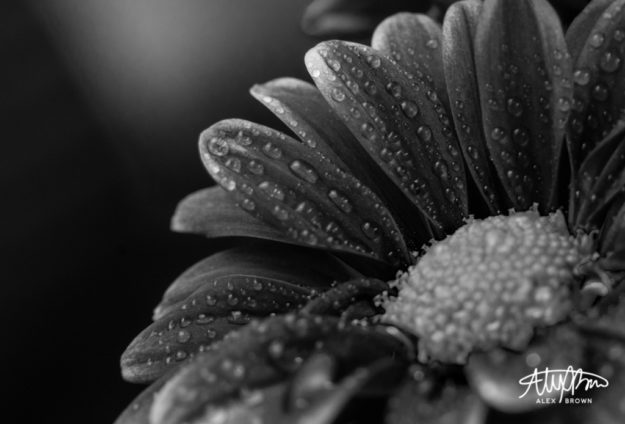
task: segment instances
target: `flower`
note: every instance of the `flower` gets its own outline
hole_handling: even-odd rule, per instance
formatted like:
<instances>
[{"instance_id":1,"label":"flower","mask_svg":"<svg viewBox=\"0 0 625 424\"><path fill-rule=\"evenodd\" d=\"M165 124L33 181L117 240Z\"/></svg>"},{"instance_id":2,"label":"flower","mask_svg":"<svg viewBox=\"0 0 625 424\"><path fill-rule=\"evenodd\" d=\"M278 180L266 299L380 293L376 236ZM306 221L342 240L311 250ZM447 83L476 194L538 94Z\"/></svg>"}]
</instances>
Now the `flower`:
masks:
<instances>
[{"instance_id":1,"label":"flower","mask_svg":"<svg viewBox=\"0 0 625 424\"><path fill-rule=\"evenodd\" d=\"M196 192L182 201L173 219L174 230L234 238L232 247L210 256L187 270L169 287L154 313L154 322L132 342L122 357L123 377L136 382L156 381L121 415L117 423L332 422L478 422L517 413L522 421L621 422L625 414L624 332L625 220L625 135L622 56L625 52L625 0L591 2L564 33L556 13L545 0L464 0L449 7L442 28L425 15L399 14L386 19L375 31L371 47L340 41L323 42L307 53L305 62L317 86L285 77L252 88L252 94L275 113L301 140L260 125L236 119L215 123L200 136L201 159L219 186ZM581 410L565 404L542 407L552 388L525 393L518 380L538 369L565 370L570 366L609 379L609 387L582 393L593 402Z\"/></svg>"}]
</instances>

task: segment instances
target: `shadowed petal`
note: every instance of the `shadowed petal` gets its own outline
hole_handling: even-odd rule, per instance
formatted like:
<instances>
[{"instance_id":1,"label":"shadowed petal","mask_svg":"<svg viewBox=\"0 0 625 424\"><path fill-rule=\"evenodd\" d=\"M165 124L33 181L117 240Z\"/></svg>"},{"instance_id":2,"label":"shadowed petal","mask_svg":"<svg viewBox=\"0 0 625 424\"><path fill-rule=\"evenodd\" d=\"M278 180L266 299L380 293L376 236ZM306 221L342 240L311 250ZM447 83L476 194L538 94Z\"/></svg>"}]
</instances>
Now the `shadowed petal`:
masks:
<instances>
[{"instance_id":1,"label":"shadowed petal","mask_svg":"<svg viewBox=\"0 0 625 424\"><path fill-rule=\"evenodd\" d=\"M400 10L406 10L425 11L431 2L424 0L417 1L397 0L315 0L306 8L302 20L302 27L305 32L311 35L327 37L332 36L354 36L363 35L373 30L376 24L390 14Z\"/></svg>"},{"instance_id":2,"label":"shadowed petal","mask_svg":"<svg viewBox=\"0 0 625 424\"><path fill-rule=\"evenodd\" d=\"M482 119L480 111L480 100L474 61L474 50L473 41L482 4L482 0L469 0L455 3L448 10L443 25L443 41L444 75L446 79L451 110L454 120L456 131L469 171L492 214L499 213L506 207L505 199L498 196L496 181L497 177L490 161L482 126Z\"/></svg>"},{"instance_id":3,"label":"shadowed petal","mask_svg":"<svg viewBox=\"0 0 625 424\"><path fill-rule=\"evenodd\" d=\"M433 88L423 79L410 76L376 51L363 45L334 41L320 44L306 54L306 64L321 92L372 157L409 199L436 223L449 231L461 225L467 212L466 185L462 159L452 127L451 120Z\"/></svg>"},{"instance_id":4,"label":"shadowed petal","mask_svg":"<svg viewBox=\"0 0 625 424\"><path fill-rule=\"evenodd\" d=\"M152 381L196 354L203 351L230 332L248 323L254 318L265 317L275 313L282 313L299 308L309 299L314 292L312 288L260 276L248 276L238 274L217 278L197 290L184 301L172 308L168 314L158 319L139 334L126 349L121 358L122 372L125 379L132 382L141 382Z\"/></svg>"},{"instance_id":5,"label":"shadowed petal","mask_svg":"<svg viewBox=\"0 0 625 424\"><path fill-rule=\"evenodd\" d=\"M580 336L573 330L566 326L560 326L535 339L523 353L516 353L502 349L498 349L485 353L475 353L470 356L468 364L465 368L470 385L489 406L507 413L518 413L535 410L543 406L535 401L540 397L535 389L519 383L519 379L531 374L536 369L566 369L570 365L576 369L581 367L584 354Z\"/></svg>"},{"instance_id":6,"label":"shadowed petal","mask_svg":"<svg viewBox=\"0 0 625 424\"><path fill-rule=\"evenodd\" d=\"M217 186L195 192L187 196L178 204L171 223L172 230L179 232L201 234L209 238L230 237L249 237L276 241L293 244L298 242L288 237L278 230L255 218L238 207L221 187Z\"/></svg>"},{"instance_id":7,"label":"shadowed petal","mask_svg":"<svg viewBox=\"0 0 625 424\"><path fill-rule=\"evenodd\" d=\"M614 202L606 216L599 240L599 248L598 250L602 257L599 261L602 269L609 271L614 271L619 272L625 269L625 197L622 197L619 202Z\"/></svg>"},{"instance_id":8,"label":"shadowed petal","mask_svg":"<svg viewBox=\"0 0 625 424\"><path fill-rule=\"evenodd\" d=\"M241 246L220 252L206 258L194 265L177 278L167 289L162 300L156 308L154 314L154 319L160 318L166 314L179 303L184 301L197 290L213 283L215 279L233 275L259 276L288 283L293 283L313 288L322 289L328 288L333 282L354 278L357 274L338 259L327 253L314 250L264 243L259 245Z\"/></svg>"},{"instance_id":9,"label":"shadowed petal","mask_svg":"<svg viewBox=\"0 0 625 424\"><path fill-rule=\"evenodd\" d=\"M413 373L417 378L406 381L390 399L387 415L386 424L449 424L453 423L474 424L483 424L486 413L486 409L475 394L465 385L458 384L452 381L438 381L427 375L427 371L416 367Z\"/></svg>"},{"instance_id":10,"label":"shadowed petal","mask_svg":"<svg viewBox=\"0 0 625 424\"><path fill-rule=\"evenodd\" d=\"M573 166L577 167L591 150L611 131L622 113L625 103L623 93L625 89L625 71L622 63L625 50L625 13L622 13L625 1L615 0L607 8L605 2L595 1L588 8L588 12L580 17L570 29L567 38L576 50L577 55L574 59L574 76L575 86L573 107L568 128L569 144Z\"/></svg>"},{"instance_id":11,"label":"shadowed petal","mask_svg":"<svg viewBox=\"0 0 625 424\"><path fill-rule=\"evenodd\" d=\"M580 227L586 229L597 228L601 226L607 208L614 197L625 190L625 122L619 122L612 132L588 154L580 168L576 184L574 217L575 227Z\"/></svg>"},{"instance_id":12,"label":"shadowed petal","mask_svg":"<svg viewBox=\"0 0 625 424\"><path fill-rule=\"evenodd\" d=\"M174 373L175 371L168 373L160 378L142 391L133 401L119 416L113 424L150 424L149 417L150 411L152 407L154 399L158 392Z\"/></svg>"},{"instance_id":13,"label":"shadowed petal","mask_svg":"<svg viewBox=\"0 0 625 424\"><path fill-rule=\"evenodd\" d=\"M515 208L525 211L536 201L543 211L551 210L554 205L552 201L557 176L566 119L571 106L572 74L569 56L558 17L546 0L485 0L476 33L475 46L476 67L482 108L483 124L487 145L500 178Z\"/></svg>"},{"instance_id":14,"label":"shadowed petal","mask_svg":"<svg viewBox=\"0 0 625 424\"><path fill-rule=\"evenodd\" d=\"M421 14L399 13L386 19L378 26L373 34L371 44L373 48L381 52L388 58L394 61L401 67L410 74L424 78L436 91L440 100L447 106L447 91L445 87L441 49L441 26L426 15Z\"/></svg>"},{"instance_id":15,"label":"shadowed petal","mask_svg":"<svg viewBox=\"0 0 625 424\"><path fill-rule=\"evenodd\" d=\"M352 326L341 327L335 318L288 316L269 318L263 322L251 324L222 342L216 350L204 353L184 368L166 384L159 394L152 410L151 419L154 424L170 424L186 422L196 417L209 407L217 406L234 398L243 390L249 392L275 383L286 378L301 367L302 362L320 349L335 358L338 364L345 368L343 373L372 363L379 359L395 356L400 363L403 353L403 346L387 334Z\"/></svg>"},{"instance_id":16,"label":"shadowed petal","mask_svg":"<svg viewBox=\"0 0 625 424\"><path fill-rule=\"evenodd\" d=\"M229 120L219 122L203 132L200 138L200 150L205 166L216 181L230 193L245 210L303 244L342 252L353 253L397 265L409 261L408 251L397 224L380 200L373 192L350 174L343 171L318 152L310 149L295 140L269 128L239 120Z\"/></svg>"}]
</instances>

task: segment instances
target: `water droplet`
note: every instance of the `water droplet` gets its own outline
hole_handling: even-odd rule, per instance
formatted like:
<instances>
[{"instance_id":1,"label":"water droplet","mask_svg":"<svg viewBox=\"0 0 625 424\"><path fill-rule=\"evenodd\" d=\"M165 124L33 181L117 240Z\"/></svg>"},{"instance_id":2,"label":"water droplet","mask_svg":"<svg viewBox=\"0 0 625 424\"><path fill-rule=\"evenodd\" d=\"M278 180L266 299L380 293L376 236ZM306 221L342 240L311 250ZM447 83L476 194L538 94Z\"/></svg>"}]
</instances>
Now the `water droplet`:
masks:
<instances>
[{"instance_id":1,"label":"water droplet","mask_svg":"<svg viewBox=\"0 0 625 424\"><path fill-rule=\"evenodd\" d=\"M178 361L181 361L187 358L188 354L184 351L180 350L178 351L177 351L175 355L175 359Z\"/></svg>"},{"instance_id":2,"label":"water droplet","mask_svg":"<svg viewBox=\"0 0 625 424\"><path fill-rule=\"evenodd\" d=\"M318 176L315 170L308 164L304 162L299 160L294 160L289 166L291 170L295 175L308 182L312 184L316 183L318 179Z\"/></svg>"},{"instance_id":3,"label":"water droplet","mask_svg":"<svg viewBox=\"0 0 625 424\"><path fill-rule=\"evenodd\" d=\"M217 304L217 300L214 296L210 295L206 295L206 301L207 305L212 306L213 306Z\"/></svg>"},{"instance_id":4,"label":"water droplet","mask_svg":"<svg viewBox=\"0 0 625 424\"><path fill-rule=\"evenodd\" d=\"M388 93L394 97L397 98L401 97L401 88L400 84L394 81L392 81L387 84L386 84L385 88Z\"/></svg>"},{"instance_id":5,"label":"water droplet","mask_svg":"<svg viewBox=\"0 0 625 424\"><path fill-rule=\"evenodd\" d=\"M191 337L191 335L189 331L185 330L180 330L177 334L177 341L181 343L185 343L189 341Z\"/></svg>"},{"instance_id":6,"label":"water droplet","mask_svg":"<svg viewBox=\"0 0 625 424\"><path fill-rule=\"evenodd\" d=\"M495 127L491 132L491 138L496 141L499 141L503 139L505 135L505 131L501 128L499 127Z\"/></svg>"},{"instance_id":7,"label":"water droplet","mask_svg":"<svg viewBox=\"0 0 625 424\"><path fill-rule=\"evenodd\" d=\"M530 137L528 131L523 128L515 128L512 133L512 137L514 142L519 145L523 147L527 146L530 140Z\"/></svg>"},{"instance_id":8,"label":"water droplet","mask_svg":"<svg viewBox=\"0 0 625 424\"><path fill-rule=\"evenodd\" d=\"M226 167L237 173L240 173L241 167L241 161L237 158L230 157L226 160L225 165Z\"/></svg>"},{"instance_id":9,"label":"water droplet","mask_svg":"<svg viewBox=\"0 0 625 424\"><path fill-rule=\"evenodd\" d=\"M333 88L331 92L331 96L334 100L338 102L342 102L346 97L345 93L340 89L338 88Z\"/></svg>"},{"instance_id":10,"label":"water droplet","mask_svg":"<svg viewBox=\"0 0 625 424\"><path fill-rule=\"evenodd\" d=\"M448 178L448 169L445 163L441 161L436 161L434 165L435 172L442 178L440 179L447 180Z\"/></svg>"},{"instance_id":11,"label":"water droplet","mask_svg":"<svg viewBox=\"0 0 625 424\"><path fill-rule=\"evenodd\" d=\"M361 228L364 234L369 238L373 240L379 237L380 232L380 228L375 224L371 222L367 221L362 224Z\"/></svg>"},{"instance_id":12,"label":"water droplet","mask_svg":"<svg viewBox=\"0 0 625 424\"><path fill-rule=\"evenodd\" d=\"M613 37L615 41L620 42L624 41L625 39L625 31L621 30L616 30L614 33Z\"/></svg>"},{"instance_id":13,"label":"water droplet","mask_svg":"<svg viewBox=\"0 0 625 424\"><path fill-rule=\"evenodd\" d=\"M249 318L240 311L236 310L235 311L231 311L231 312L227 319L231 323L239 325L243 325L248 323L249 322Z\"/></svg>"},{"instance_id":14,"label":"water droplet","mask_svg":"<svg viewBox=\"0 0 625 424\"><path fill-rule=\"evenodd\" d=\"M257 186L269 196L278 200L283 201L285 197L284 191L276 184L272 182L268 181L263 181Z\"/></svg>"},{"instance_id":15,"label":"water droplet","mask_svg":"<svg viewBox=\"0 0 625 424\"><path fill-rule=\"evenodd\" d=\"M594 33L590 38L589 42L592 47L597 48L601 47L601 46L604 42L605 38L603 34L601 33Z\"/></svg>"},{"instance_id":16,"label":"water droplet","mask_svg":"<svg viewBox=\"0 0 625 424\"><path fill-rule=\"evenodd\" d=\"M375 130L372 124L368 123L369 122L364 122L361 126L361 130L363 135L368 139L373 139L375 136Z\"/></svg>"},{"instance_id":17,"label":"water droplet","mask_svg":"<svg viewBox=\"0 0 625 424\"><path fill-rule=\"evenodd\" d=\"M214 317L203 313L201 313L197 316L196 321L199 324L207 324L212 322L216 319Z\"/></svg>"},{"instance_id":18,"label":"water droplet","mask_svg":"<svg viewBox=\"0 0 625 424\"><path fill-rule=\"evenodd\" d=\"M507 110L509 113L515 117L519 117L522 115L523 111L523 107L520 101L516 98L509 98L507 101Z\"/></svg>"},{"instance_id":19,"label":"water droplet","mask_svg":"<svg viewBox=\"0 0 625 424\"><path fill-rule=\"evenodd\" d=\"M215 156L221 157L227 155L229 152L229 147L226 141L218 137L214 137L209 140L208 147L209 152Z\"/></svg>"},{"instance_id":20,"label":"water droplet","mask_svg":"<svg viewBox=\"0 0 625 424\"><path fill-rule=\"evenodd\" d=\"M406 117L410 118L414 118L418 113L419 111L418 107L414 102L406 100L401 102L401 106L402 110L406 116Z\"/></svg>"},{"instance_id":21,"label":"water droplet","mask_svg":"<svg viewBox=\"0 0 625 424\"><path fill-rule=\"evenodd\" d=\"M371 68L376 69L380 67L381 65L381 61L379 57L373 55L369 55L366 57L366 61Z\"/></svg>"},{"instance_id":22,"label":"water droplet","mask_svg":"<svg viewBox=\"0 0 625 424\"><path fill-rule=\"evenodd\" d=\"M434 39L431 39L426 42L426 47L433 50L434 49L438 48L439 44L438 40Z\"/></svg>"},{"instance_id":23,"label":"water droplet","mask_svg":"<svg viewBox=\"0 0 625 424\"><path fill-rule=\"evenodd\" d=\"M336 72L338 72L341 68L341 63L334 59L328 59L327 62L328 66L334 70Z\"/></svg>"},{"instance_id":24,"label":"water droplet","mask_svg":"<svg viewBox=\"0 0 625 424\"><path fill-rule=\"evenodd\" d=\"M590 80L590 73L588 70L584 69L579 69L574 72L573 77L574 80L577 85L584 86L588 84Z\"/></svg>"},{"instance_id":25,"label":"water droplet","mask_svg":"<svg viewBox=\"0 0 625 424\"><path fill-rule=\"evenodd\" d=\"M367 80L364 84L365 91L372 96L377 94L377 87L373 81Z\"/></svg>"},{"instance_id":26,"label":"water droplet","mask_svg":"<svg viewBox=\"0 0 625 424\"><path fill-rule=\"evenodd\" d=\"M252 200L248 198L244 198L241 202L241 207L244 209L248 211L252 211L255 210L256 206L255 202Z\"/></svg>"},{"instance_id":27,"label":"water droplet","mask_svg":"<svg viewBox=\"0 0 625 424\"><path fill-rule=\"evenodd\" d=\"M603 101L607 100L609 92L609 90L605 83L599 82L593 87L592 92L592 96L595 100L599 101Z\"/></svg>"},{"instance_id":28,"label":"water droplet","mask_svg":"<svg viewBox=\"0 0 625 424\"><path fill-rule=\"evenodd\" d=\"M351 204L347 198L342 194L338 191L333 189L328 192L328 196L333 203L341 210L346 213L351 213L352 209L353 209Z\"/></svg>"},{"instance_id":29,"label":"water droplet","mask_svg":"<svg viewBox=\"0 0 625 424\"><path fill-rule=\"evenodd\" d=\"M269 142L264 145L262 149L265 154L269 157L274 159L278 159L282 156L282 152L280 148L272 143L270 142Z\"/></svg>"},{"instance_id":30,"label":"water droplet","mask_svg":"<svg viewBox=\"0 0 625 424\"><path fill-rule=\"evenodd\" d=\"M256 175L262 175L264 172L264 168L263 164L257 161L253 160L251 160L248 164L247 166L250 172L251 172Z\"/></svg>"},{"instance_id":31,"label":"water droplet","mask_svg":"<svg viewBox=\"0 0 625 424\"><path fill-rule=\"evenodd\" d=\"M417 135L421 140L425 142L429 142L432 138L432 133L431 129L427 126L426 125L422 125L417 128Z\"/></svg>"},{"instance_id":32,"label":"water droplet","mask_svg":"<svg viewBox=\"0 0 625 424\"><path fill-rule=\"evenodd\" d=\"M571 103L569 99L564 97L562 97L558 99L557 105L561 112L568 112L571 108Z\"/></svg>"},{"instance_id":33,"label":"water droplet","mask_svg":"<svg viewBox=\"0 0 625 424\"><path fill-rule=\"evenodd\" d=\"M282 221L289 219L289 212L284 208L278 205L275 205L272 211L272 214L277 218Z\"/></svg>"},{"instance_id":34,"label":"water droplet","mask_svg":"<svg viewBox=\"0 0 625 424\"><path fill-rule=\"evenodd\" d=\"M614 53L610 51L605 51L601 56L599 60L599 67L604 71L608 73L615 72L619 67L621 62L621 58Z\"/></svg>"}]
</instances>

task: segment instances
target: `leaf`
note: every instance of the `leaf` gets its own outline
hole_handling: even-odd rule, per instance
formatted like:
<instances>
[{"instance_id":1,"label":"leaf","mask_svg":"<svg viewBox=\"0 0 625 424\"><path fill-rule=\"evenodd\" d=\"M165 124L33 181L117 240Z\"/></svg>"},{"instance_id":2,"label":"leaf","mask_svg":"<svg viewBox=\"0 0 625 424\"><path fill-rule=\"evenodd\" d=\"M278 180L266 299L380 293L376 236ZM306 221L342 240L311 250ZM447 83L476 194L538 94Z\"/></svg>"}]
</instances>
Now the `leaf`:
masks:
<instances>
[{"instance_id":1,"label":"leaf","mask_svg":"<svg viewBox=\"0 0 625 424\"><path fill-rule=\"evenodd\" d=\"M216 181L229 192L247 212L261 219L269 225L282 231L300 244L341 252L345 252L396 265L406 264L409 260L409 253L396 222L378 197L352 175L341 170L318 152L306 148L300 143L272 129L240 120L227 120L215 124L201 134L200 149L205 166Z\"/></svg>"},{"instance_id":2,"label":"leaf","mask_svg":"<svg viewBox=\"0 0 625 424\"><path fill-rule=\"evenodd\" d=\"M343 263L330 254L313 250L272 244L249 245L244 245L216 253L195 264L176 279L167 289L162 300L155 310L154 319L161 318L199 289L212 284L215 279L235 275L257 276L292 284L296 284L316 289L325 290L335 281L343 281L359 275Z\"/></svg>"},{"instance_id":3,"label":"leaf","mask_svg":"<svg viewBox=\"0 0 625 424\"><path fill-rule=\"evenodd\" d=\"M411 75L424 78L433 87L442 103L448 107L447 91L444 77L441 44L442 38L440 25L427 15L421 14L399 13L385 19L376 29L373 34L371 44L374 49L383 53L387 58L392 60Z\"/></svg>"},{"instance_id":4,"label":"leaf","mask_svg":"<svg viewBox=\"0 0 625 424\"><path fill-rule=\"evenodd\" d=\"M604 137L608 135L614 127L622 113L624 104L622 94L625 89L625 71L622 64L625 47L625 14L622 10L625 5L625 1L619 0L608 2L596 0L587 7L585 12L576 19L567 34L567 39L574 53L574 79L575 85L573 106L567 130L572 161L575 169Z\"/></svg>"},{"instance_id":5,"label":"leaf","mask_svg":"<svg viewBox=\"0 0 625 424\"><path fill-rule=\"evenodd\" d=\"M319 44L306 54L306 64L321 92L370 155L404 194L441 229L451 231L461 225L467 212L466 183L462 160L450 119L436 93L426 80L415 76L410 76L373 49L358 44L332 41Z\"/></svg>"},{"instance_id":6,"label":"leaf","mask_svg":"<svg viewBox=\"0 0 625 424\"><path fill-rule=\"evenodd\" d=\"M486 0L483 5L476 32L474 49L484 131L489 151L503 185L516 210L527 210L536 201L543 212L552 210L555 205L552 201L557 178L565 124L571 106L572 86L572 75L570 59L558 17L546 0Z\"/></svg>"},{"instance_id":7,"label":"leaf","mask_svg":"<svg viewBox=\"0 0 625 424\"><path fill-rule=\"evenodd\" d=\"M455 3L448 10L443 24L442 47L444 70L451 110L454 120L456 132L459 139L461 148L470 173L476 183L478 190L488 206L491 214L499 214L506 205L505 198L499 192L497 176L489 157L482 125L480 98L475 67L474 48L473 44L478 20L482 5L481 0L470 0Z\"/></svg>"}]
</instances>

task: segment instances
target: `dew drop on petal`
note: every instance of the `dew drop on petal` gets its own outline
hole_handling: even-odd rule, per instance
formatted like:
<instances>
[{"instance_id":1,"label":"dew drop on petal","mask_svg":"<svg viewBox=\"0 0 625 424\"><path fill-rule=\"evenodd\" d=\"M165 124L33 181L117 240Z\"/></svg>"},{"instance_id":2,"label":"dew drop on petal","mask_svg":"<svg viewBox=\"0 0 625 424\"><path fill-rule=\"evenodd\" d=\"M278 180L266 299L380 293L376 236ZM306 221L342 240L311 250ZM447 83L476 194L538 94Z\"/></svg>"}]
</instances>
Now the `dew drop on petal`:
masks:
<instances>
[{"instance_id":1,"label":"dew drop on petal","mask_svg":"<svg viewBox=\"0 0 625 424\"><path fill-rule=\"evenodd\" d=\"M331 92L331 98L338 102L342 102L346 97L345 93L339 88L333 88Z\"/></svg>"},{"instance_id":2,"label":"dew drop on petal","mask_svg":"<svg viewBox=\"0 0 625 424\"><path fill-rule=\"evenodd\" d=\"M269 196L276 199L280 201L284 200L285 194L283 190L276 184L272 182L268 181L263 181L257 186Z\"/></svg>"},{"instance_id":3,"label":"dew drop on petal","mask_svg":"<svg viewBox=\"0 0 625 424\"><path fill-rule=\"evenodd\" d=\"M605 36L601 33L594 33L590 38L589 42L592 47L597 48L601 47L604 42L605 38Z\"/></svg>"},{"instance_id":4,"label":"dew drop on petal","mask_svg":"<svg viewBox=\"0 0 625 424\"><path fill-rule=\"evenodd\" d=\"M328 196L331 201L340 209L346 213L350 213L353 209L351 204L347 197L338 191L333 189L328 192Z\"/></svg>"},{"instance_id":5,"label":"dew drop on petal","mask_svg":"<svg viewBox=\"0 0 625 424\"><path fill-rule=\"evenodd\" d=\"M269 157L273 159L278 159L282 156L282 152L281 149L270 142L269 142L264 145L262 149L265 154Z\"/></svg>"},{"instance_id":6,"label":"dew drop on petal","mask_svg":"<svg viewBox=\"0 0 625 424\"><path fill-rule=\"evenodd\" d=\"M264 172L264 168L263 164L254 160L251 160L248 164L247 166L250 172L251 172L256 175L262 175Z\"/></svg>"},{"instance_id":7,"label":"dew drop on petal","mask_svg":"<svg viewBox=\"0 0 625 424\"><path fill-rule=\"evenodd\" d=\"M227 155L229 151L228 145L226 141L217 137L213 137L215 138L211 138L208 144L208 148L209 152L215 156L221 157Z\"/></svg>"},{"instance_id":8,"label":"dew drop on petal","mask_svg":"<svg viewBox=\"0 0 625 424\"><path fill-rule=\"evenodd\" d=\"M300 178L312 184L316 183L318 179L318 176L316 172L311 166L304 162L299 160L295 160L288 166L294 174Z\"/></svg>"},{"instance_id":9,"label":"dew drop on petal","mask_svg":"<svg viewBox=\"0 0 625 424\"><path fill-rule=\"evenodd\" d=\"M410 118L414 118L418 113L419 111L418 107L414 102L406 100L401 102L401 106L402 110L406 116L406 117Z\"/></svg>"},{"instance_id":10,"label":"dew drop on petal","mask_svg":"<svg viewBox=\"0 0 625 424\"><path fill-rule=\"evenodd\" d=\"M523 112L523 108L521 102L516 98L509 98L507 101L507 105L506 109L511 115L515 117L519 117L521 116Z\"/></svg>"},{"instance_id":11,"label":"dew drop on petal","mask_svg":"<svg viewBox=\"0 0 625 424\"><path fill-rule=\"evenodd\" d=\"M599 67L604 71L608 73L615 72L619 67L621 62L621 58L614 53L610 51L605 51L601 56L599 60Z\"/></svg>"},{"instance_id":12,"label":"dew drop on petal","mask_svg":"<svg viewBox=\"0 0 625 424\"><path fill-rule=\"evenodd\" d=\"M186 330L180 330L177 334L177 338L176 336L177 341L181 343L185 343L189 341L191 337L191 334Z\"/></svg>"},{"instance_id":13,"label":"dew drop on petal","mask_svg":"<svg viewBox=\"0 0 625 424\"><path fill-rule=\"evenodd\" d=\"M432 138L432 132L430 128L426 125L422 125L417 128L417 136L422 140L425 142L429 142Z\"/></svg>"},{"instance_id":14,"label":"dew drop on petal","mask_svg":"<svg viewBox=\"0 0 625 424\"><path fill-rule=\"evenodd\" d=\"M593 87L592 92L592 96L595 100L599 101L603 101L607 100L609 92L608 87L604 84L606 83L599 82Z\"/></svg>"}]
</instances>

